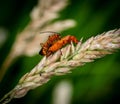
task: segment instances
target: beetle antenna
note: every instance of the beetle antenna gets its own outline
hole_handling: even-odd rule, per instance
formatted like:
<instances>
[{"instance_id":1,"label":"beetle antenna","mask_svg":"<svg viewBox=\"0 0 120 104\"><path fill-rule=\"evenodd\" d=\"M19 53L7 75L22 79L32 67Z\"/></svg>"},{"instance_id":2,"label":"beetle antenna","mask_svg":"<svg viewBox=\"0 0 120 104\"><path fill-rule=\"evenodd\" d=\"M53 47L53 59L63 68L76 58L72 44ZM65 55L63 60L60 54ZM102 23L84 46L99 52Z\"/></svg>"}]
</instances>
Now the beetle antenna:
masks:
<instances>
[{"instance_id":1,"label":"beetle antenna","mask_svg":"<svg viewBox=\"0 0 120 104\"><path fill-rule=\"evenodd\" d=\"M44 31L39 33L52 33L62 35L60 33L51 31Z\"/></svg>"}]
</instances>

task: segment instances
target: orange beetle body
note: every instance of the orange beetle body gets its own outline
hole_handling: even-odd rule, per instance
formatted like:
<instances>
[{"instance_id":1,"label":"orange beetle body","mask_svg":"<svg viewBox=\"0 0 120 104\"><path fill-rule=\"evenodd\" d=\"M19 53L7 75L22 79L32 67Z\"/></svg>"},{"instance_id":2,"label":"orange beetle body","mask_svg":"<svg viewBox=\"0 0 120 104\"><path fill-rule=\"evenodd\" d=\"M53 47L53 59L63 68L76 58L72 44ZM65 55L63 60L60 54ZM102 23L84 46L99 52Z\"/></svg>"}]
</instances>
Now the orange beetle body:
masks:
<instances>
[{"instance_id":1,"label":"orange beetle body","mask_svg":"<svg viewBox=\"0 0 120 104\"><path fill-rule=\"evenodd\" d=\"M58 50L64 46L65 45L71 42L71 41L77 44L78 42L78 40L73 36L68 35L68 36L63 37L62 39L57 41L58 42L54 42L56 43L52 45L48 50L48 51L53 52L57 51Z\"/></svg>"},{"instance_id":2,"label":"orange beetle body","mask_svg":"<svg viewBox=\"0 0 120 104\"><path fill-rule=\"evenodd\" d=\"M50 35L47 41L45 42L47 43L42 44L44 43L40 43L40 44L42 47L41 51L38 53L42 55L47 55L48 49L57 41L61 39L60 35L59 34L55 34L51 36Z\"/></svg>"},{"instance_id":3,"label":"orange beetle body","mask_svg":"<svg viewBox=\"0 0 120 104\"><path fill-rule=\"evenodd\" d=\"M42 49L39 53L39 54L47 56L47 57L53 53L60 49L64 46L72 41L73 42L77 44L78 43L78 39L77 41L76 37L69 35L66 36L62 38L59 37L61 36L57 34L53 34L55 35L50 36L45 44L42 45Z\"/></svg>"}]
</instances>

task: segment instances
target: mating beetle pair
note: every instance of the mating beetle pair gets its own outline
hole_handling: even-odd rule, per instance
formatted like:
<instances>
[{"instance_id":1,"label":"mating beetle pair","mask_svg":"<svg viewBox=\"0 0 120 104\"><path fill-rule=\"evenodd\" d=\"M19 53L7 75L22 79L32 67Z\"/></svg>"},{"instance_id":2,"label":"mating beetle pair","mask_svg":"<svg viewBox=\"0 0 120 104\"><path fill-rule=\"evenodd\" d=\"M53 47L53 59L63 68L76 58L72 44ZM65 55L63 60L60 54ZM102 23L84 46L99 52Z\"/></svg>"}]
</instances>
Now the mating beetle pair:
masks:
<instances>
[{"instance_id":1,"label":"mating beetle pair","mask_svg":"<svg viewBox=\"0 0 120 104\"><path fill-rule=\"evenodd\" d=\"M49 36L48 40L44 43L40 43L40 44L42 47L42 48L39 53L41 55L47 56L47 57L51 55L53 53L60 49L65 45L71 42L71 41L77 44L78 43L78 39L77 41L76 37L70 35L64 36L66 37L61 38L60 34L55 32L51 32L54 34L50 36Z\"/></svg>"}]
</instances>

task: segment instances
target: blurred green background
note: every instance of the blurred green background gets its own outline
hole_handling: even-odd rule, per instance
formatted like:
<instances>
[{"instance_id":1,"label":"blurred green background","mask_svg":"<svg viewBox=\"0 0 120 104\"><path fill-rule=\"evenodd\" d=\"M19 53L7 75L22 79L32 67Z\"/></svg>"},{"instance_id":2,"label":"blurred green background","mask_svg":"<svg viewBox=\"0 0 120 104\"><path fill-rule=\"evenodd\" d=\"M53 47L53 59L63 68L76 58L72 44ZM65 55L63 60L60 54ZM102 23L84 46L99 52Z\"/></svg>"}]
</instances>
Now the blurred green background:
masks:
<instances>
[{"instance_id":1,"label":"blurred green background","mask_svg":"<svg viewBox=\"0 0 120 104\"><path fill-rule=\"evenodd\" d=\"M86 64L85 66L79 67L71 72L73 73L62 76L56 76L51 79L48 83L33 90L28 92L28 94L24 97L19 99L15 99L10 102L10 104L53 104L53 95L54 89L57 84L63 80L69 80L73 89L72 97L69 104L111 104L109 103L116 104L120 104L120 94L119 96L120 90L120 54L120 50L112 55L108 55L103 58L98 59L94 62ZM97 0L69 0L69 5L63 10L60 13L61 16L55 20L74 19L78 24L73 28L62 32L62 36L69 34L75 35L79 39L83 36L85 40L94 35L96 35L105 31L112 30L110 29L120 28L120 0L103 0L105 1ZM33 7L37 4L37 0L5 0L0 2L0 28L5 28L8 32L7 38L5 42L1 45L0 50L0 64L1 66L10 50L13 43L15 39L17 32L22 30L27 24L30 20L29 14ZM39 61L43 57L37 55L33 57L22 56L15 60L13 64L9 68L2 81L0 84L0 99L6 93L10 91L17 83L23 74L32 69ZM119 103L114 103L117 101Z\"/></svg>"}]
</instances>

